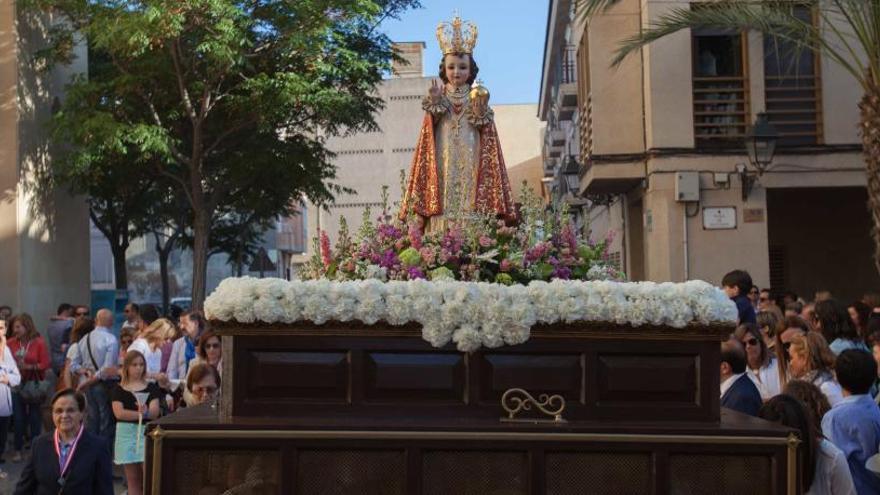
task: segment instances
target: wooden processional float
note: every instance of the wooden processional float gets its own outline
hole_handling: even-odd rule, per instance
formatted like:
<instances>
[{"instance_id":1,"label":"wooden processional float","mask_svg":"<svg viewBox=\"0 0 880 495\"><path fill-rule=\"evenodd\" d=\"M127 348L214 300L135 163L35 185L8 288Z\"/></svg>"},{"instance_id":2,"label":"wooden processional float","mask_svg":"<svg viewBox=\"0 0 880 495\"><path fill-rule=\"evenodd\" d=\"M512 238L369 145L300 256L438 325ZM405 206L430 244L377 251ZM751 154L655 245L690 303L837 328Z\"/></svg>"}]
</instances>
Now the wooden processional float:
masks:
<instances>
[{"instance_id":1,"label":"wooden processional float","mask_svg":"<svg viewBox=\"0 0 880 495\"><path fill-rule=\"evenodd\" d=\"M194 407L149 423L146 462L146 493L395 494L532 494L801 493L796 438L791 430L719 407L719 344L734 330L730 321L691 321L684 325L595 321L534 323L523 343L461 352L463 337L437 348L427 341L422 323L397 324L328 321L259 322L259 311L244 314L249 323L213 318L212 329L223 337L222 394L217 404ZM492 326L484 321L480 331L487 333Z\"/></svg>"}]
</instances>

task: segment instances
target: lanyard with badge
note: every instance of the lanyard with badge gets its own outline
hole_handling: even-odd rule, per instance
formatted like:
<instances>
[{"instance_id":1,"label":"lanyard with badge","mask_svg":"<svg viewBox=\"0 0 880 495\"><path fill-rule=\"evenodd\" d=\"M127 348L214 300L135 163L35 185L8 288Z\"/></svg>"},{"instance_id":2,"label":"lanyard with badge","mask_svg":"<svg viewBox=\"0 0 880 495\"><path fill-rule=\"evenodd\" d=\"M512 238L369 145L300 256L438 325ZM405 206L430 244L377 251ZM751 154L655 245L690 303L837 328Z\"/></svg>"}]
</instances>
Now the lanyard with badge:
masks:
<instances>
[{"instance_id":1,"label":"lanyard with badge","mask_svg":"<svg viewBox=\"0 0 880 495\"><path fill-rule=\"evenodd\" d=\"M60 476L57 481L60 488L59 492L60 494L63 490L67 475L67 471L69 467L80 439L84 430L84 425L81 425L77 435L73 442L69 445L69 450L66 457L62 463L60 435L57 429L54 434L54 446L58 459L60 472Z\"/></svg>"}]
</instances>

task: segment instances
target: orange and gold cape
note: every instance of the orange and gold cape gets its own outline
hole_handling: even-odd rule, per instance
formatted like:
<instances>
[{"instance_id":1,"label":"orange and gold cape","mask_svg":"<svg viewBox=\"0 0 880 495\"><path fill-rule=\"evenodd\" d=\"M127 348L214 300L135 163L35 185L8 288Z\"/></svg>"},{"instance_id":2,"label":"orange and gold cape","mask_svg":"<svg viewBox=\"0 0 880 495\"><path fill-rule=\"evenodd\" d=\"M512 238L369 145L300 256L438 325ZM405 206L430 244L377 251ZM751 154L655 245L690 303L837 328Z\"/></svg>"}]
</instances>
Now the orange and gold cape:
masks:
<instances>
[{"instance_id":1,"label":"orange and gold cape","mask_svg":"<svg viewBox=\"0 0 880 495\"><path fill-rule=\"evenodd\" d=\"M425 220L443 213L442 197L435 150L434 126L432 116L426 112L421 128L410 170L409 178L399 215L403 220L412 210ZM481 213L493 213L498 217L508 220L514 218L515 213L510 186L495 124L491 122L482 127L479 132L479 162L476 174L476 189L474 211Z\"/></svg>"}]
</instances>

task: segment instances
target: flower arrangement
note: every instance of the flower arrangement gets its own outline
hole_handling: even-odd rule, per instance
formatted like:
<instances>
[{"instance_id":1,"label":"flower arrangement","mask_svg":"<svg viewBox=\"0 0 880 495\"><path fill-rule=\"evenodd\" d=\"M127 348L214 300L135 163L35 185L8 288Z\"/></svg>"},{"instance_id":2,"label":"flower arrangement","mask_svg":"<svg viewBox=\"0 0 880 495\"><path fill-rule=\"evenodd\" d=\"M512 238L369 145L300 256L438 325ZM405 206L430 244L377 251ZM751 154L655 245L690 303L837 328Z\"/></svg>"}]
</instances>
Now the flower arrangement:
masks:
<instances>
[{"instance_id":1,"label":"flower arrangement","mask_svg":"<svg viewBox=\"0 0 880 495\"><path fill-rule=\"evenodd\" d=\"M381 214L374 219L369 208L365 211L361 228L352 236L343 217L336 247L331 247L327 233L322 231L316 239L313 257L300 275L304 279L323 279L341 281L375 279L382 280L478 281L499 283L504 285L527 284L532 281L569 280L622 280L625 276L610 263L608 249L613 233L597 244L579 237L565 206L555 211L543 208L538 199L528 188L523 188L519 223L514 226L490 216L476 216L458 224L451 224L444 230L423 231L421 220L413 213L403 220L389 213L387 188L382 188L383 205Z\"/></svg>"},{"instance_id":2,"label":"flower arrangement","mask_svg":"<svg viewBox=\"0 0 880 495\"><path fill-rule=\"evenodd\" d=\"M735 324L737 317L736 306L721 290L703 281L676 283L553 280L552 282L534 281L526 285L477 282L412 280L383 282L370 280L336 282L328 280L292 281L244 277L225 279L205 302L206 315L213 320L247 323L259 322L291 324L302 321L315 323L359 321L368 325L382 321L394 326L414 322L422 325L422 338L437 348L454 341L459 351L470 352L483 346L492 347L522 343L529 339L531 326L540 323L605 322L637 326L646 324L670 326L680 328L694 322L705 324Z\"/></svg>"}]
</instances>

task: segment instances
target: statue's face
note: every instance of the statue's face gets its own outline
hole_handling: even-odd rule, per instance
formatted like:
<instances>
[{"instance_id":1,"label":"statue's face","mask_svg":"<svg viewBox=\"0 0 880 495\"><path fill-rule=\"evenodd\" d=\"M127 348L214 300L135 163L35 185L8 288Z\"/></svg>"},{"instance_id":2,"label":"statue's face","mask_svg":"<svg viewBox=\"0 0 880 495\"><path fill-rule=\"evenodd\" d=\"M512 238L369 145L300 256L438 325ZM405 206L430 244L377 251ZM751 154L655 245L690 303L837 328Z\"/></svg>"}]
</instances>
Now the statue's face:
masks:
<instances>
[{"instance_id":1,"label":"statue's face","mask_svg":"<svg viewBox=\"0 0 880 495\"><path fill-rule=\"evenodd\" d=\"M451 54L445 56L444 65L445 74L449 82L456 86L460 86L466 84L470 76L471 69L470 58L468 55L455 55Z\"/></svg>"}]
</instances>

